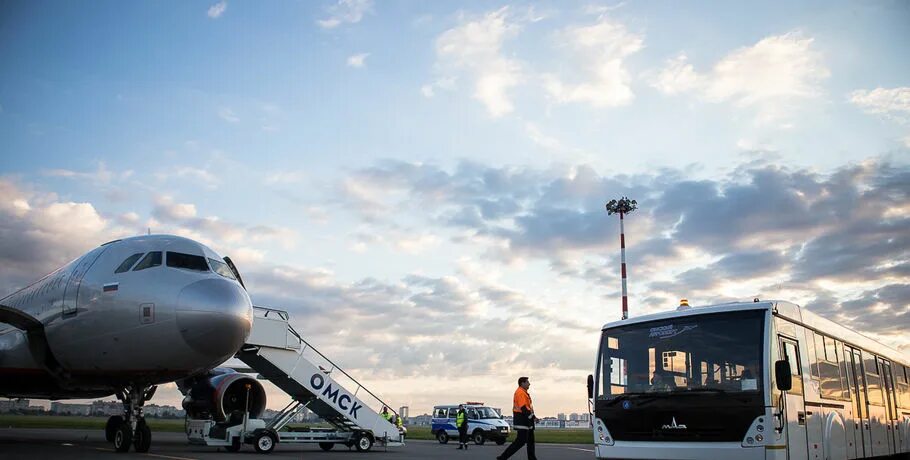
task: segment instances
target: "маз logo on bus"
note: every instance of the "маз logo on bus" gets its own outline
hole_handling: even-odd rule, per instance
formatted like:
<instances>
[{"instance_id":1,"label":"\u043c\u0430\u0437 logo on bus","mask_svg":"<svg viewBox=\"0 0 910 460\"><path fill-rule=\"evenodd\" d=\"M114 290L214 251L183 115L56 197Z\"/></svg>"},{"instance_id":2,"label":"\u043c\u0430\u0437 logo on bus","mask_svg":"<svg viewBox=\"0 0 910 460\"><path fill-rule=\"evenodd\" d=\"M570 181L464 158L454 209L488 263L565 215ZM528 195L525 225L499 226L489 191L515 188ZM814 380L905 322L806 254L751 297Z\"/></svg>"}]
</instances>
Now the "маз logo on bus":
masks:
<instances>
[{"instance_id":1,"label":"\u043c\u0430\u0437 logo on bus","mask_svg":"<svg viewBox=\"0 0 910 460\"><path fill-rule=\"evenodd\" d=\"M684 424L677 424L675 417L675 415L672 419L671 424L666 424L661 427L662 429L669 430L687 429L687 426Z\"/></svg>"}]
</instances>

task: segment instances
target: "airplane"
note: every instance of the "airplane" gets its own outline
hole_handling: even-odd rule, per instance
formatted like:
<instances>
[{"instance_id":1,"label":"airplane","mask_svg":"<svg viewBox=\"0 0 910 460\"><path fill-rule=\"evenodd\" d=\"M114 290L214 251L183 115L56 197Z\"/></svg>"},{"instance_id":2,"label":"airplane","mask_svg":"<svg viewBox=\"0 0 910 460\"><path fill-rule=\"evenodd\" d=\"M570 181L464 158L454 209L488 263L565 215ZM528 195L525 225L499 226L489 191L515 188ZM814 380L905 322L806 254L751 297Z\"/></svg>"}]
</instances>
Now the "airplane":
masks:
<instances>
[{"instance_id":1,"label":"airplane","mask_svg":"<svg viewBox=\"0 0 910 460\"><path fill-rule=\"evenodd\" d=\"M252 303L232 260L191 239L170 235L149 235L116 240L103 244L17 292L0 299L0 396L14 398L69 399L97 398L115 394L124 406L124 415L109 418L104 433L117 452L127 452L132 445L137 452L148 452L152 435L141 410L160 384L177 381L182 392L187 386L196 386L194 406L218 407L221 414L232 409L224 406L238 397L226 392L250 391L250 380L258 386L253 378L239 373L227 379L238 391L225 386L225 371L215 368L236 354L249 336L253 318Z\"/></svg>"}]
</instances>

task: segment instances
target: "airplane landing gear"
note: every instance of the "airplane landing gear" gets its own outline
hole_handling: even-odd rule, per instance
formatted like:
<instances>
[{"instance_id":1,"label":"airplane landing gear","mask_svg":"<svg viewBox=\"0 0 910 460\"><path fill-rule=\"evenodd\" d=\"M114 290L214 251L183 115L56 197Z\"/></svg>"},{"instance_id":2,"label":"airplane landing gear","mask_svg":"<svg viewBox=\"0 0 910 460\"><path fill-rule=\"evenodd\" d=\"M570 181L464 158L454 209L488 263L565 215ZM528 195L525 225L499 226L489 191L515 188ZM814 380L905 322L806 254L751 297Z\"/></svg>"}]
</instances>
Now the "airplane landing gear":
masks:
<instances>
[{"instance_id":1,"label":"airplane landing gear","mask_svg":"<svg viewBox=\"0 0 910 460\"><path fill-rule=\"evenodd\" d=\"M105 429L106 438L113 443L116 452L128 452L132 444L136 452L144 453L149 450L151 442L151 431L143 417L142 408L145 402L151 399L158 386L130 386L117 393L118 398L124 405L124 416L110 416Z\"/></svg>"}]
</instances>

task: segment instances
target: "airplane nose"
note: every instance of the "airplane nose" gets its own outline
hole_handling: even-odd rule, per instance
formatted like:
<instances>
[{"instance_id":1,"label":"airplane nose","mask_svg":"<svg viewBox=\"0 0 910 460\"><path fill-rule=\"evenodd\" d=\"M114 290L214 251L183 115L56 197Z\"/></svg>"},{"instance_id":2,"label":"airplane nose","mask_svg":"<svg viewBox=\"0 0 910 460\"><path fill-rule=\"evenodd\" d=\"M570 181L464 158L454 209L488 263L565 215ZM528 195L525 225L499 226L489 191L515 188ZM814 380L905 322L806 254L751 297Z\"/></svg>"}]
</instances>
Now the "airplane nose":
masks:
<instances>
[{"instance_id":1,"label":"airplane nose","mask_svg":"<svg viewBox=\"0 0 910 460\"><path fill-rule=\"evenodd\" d=\"M252 308L251 301L246 291L234 283L219 279L207 279L192 283L184 288L178 296L176 318L178 327L183 338L194 350L215 360L228 358L234 355L248 338L252 323Z\"/></svg>"}]
</instances>

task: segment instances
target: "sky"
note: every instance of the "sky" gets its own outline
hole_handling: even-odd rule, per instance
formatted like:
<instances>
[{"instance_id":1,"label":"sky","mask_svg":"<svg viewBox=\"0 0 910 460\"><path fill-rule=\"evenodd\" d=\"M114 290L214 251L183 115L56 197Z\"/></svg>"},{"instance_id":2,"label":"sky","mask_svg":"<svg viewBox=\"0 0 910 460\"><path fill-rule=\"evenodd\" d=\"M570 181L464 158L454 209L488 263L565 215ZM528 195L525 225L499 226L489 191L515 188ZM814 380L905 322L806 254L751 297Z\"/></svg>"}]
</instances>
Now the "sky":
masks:
<instances>
[{"instance_id":1,"label":"sky","mask_svg":"<svg viewBox=\"0 0 910 460\"><path fill-rule=\"evenodd\" d=\"M530 375L536 410L543 415L585 411L585 375L592 373L600 327L620 317L619 221L605 212L604 202L626 195L640 206L625 220L631 317L671 309L685 296L694 305L758 298L790 300L910 354L910 12L908 2L597 2L233 1L48 2L11 0L0 7L0 295L6 295L109 239L153 232L192 237L236 261L255 304L286 309L301 335L395 407L409 405L413 414L429 412L433 405L477 399L507 409L517 376ZM158 391L154 403L179 405L180 394L170 385ZM272 388L271 408L287 401Z\"/></svg>"}]
</instances>

